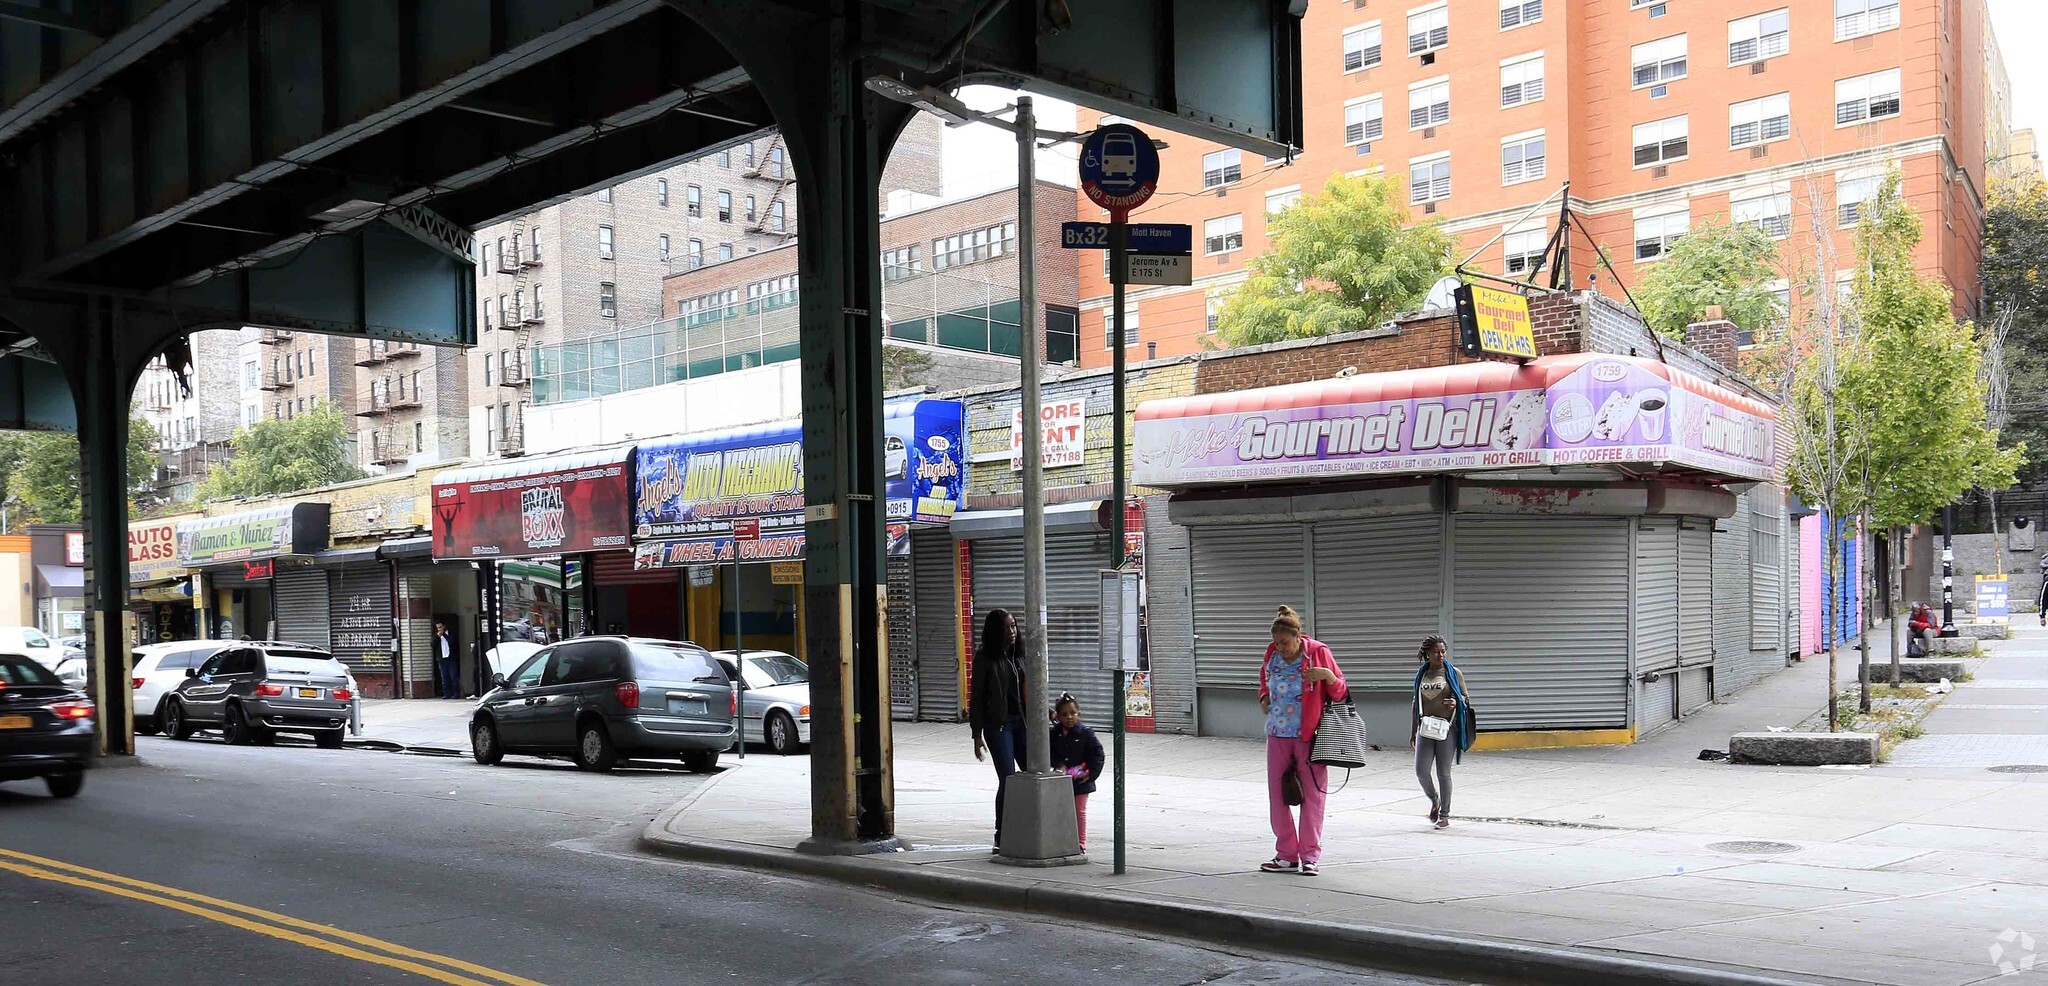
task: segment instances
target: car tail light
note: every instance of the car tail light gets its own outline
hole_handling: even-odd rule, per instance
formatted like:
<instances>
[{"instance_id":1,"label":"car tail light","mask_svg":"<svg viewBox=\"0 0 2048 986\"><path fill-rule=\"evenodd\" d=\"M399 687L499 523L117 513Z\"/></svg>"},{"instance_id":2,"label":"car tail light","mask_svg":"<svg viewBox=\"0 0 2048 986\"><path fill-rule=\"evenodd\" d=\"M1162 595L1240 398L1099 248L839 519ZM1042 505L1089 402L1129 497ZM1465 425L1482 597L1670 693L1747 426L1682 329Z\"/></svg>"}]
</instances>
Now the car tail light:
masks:
<instances>
[{"instance_id":1,"label":"car tail light","mask_svg":"<svg viewBox=\"0 0 2048 986\"><path fill-rule=\"evenodd\" d=\"M144 684L146 679L141 677L132 678L132 689L140 689Z\"/></svg>"},{"instance_id":2,"label":"car tail light","mask_svg":"<svg viewBox=\"0 0 2048 986\"><path fill-rule=\"evenodd\" d=\"M737 717L739 713L739 703L737 691L730 693L730 713L733 717Z\"/></svg>"},{"instance_id":3,"label":"car tail light","mask_svg":"<svg viewBox=\"0 0 2048 986\"><path fill-rule=\"evenodd\" d=\"M95 712L95 704L87 699L56 703L48 706L49 710L61 719L74 720L80 720L90 718Z\"/></svg>"},{"instance_id":4,"label":"car tail light","mask_svg":"<svg viewBox=\"0 0 2048 986\"><path fill-rule=\"evenodd\" d=\"M640 690L637 682L629 681L619 682L615 687L615 694L620 704L626 709L635 709L639 708Z\"/></svg>"},{"instance_id":5,"label":"car tail light","mask_svg":"<svg viewBox=\"0 0 2048 986\"><path fill-rule=\"evenodd\" d=\"M271 697L281 696L285 690L282 685L265 683L256 686L255 690L255 694L260 696Z\"/></svg>"},{"instance_id":6,"label":"car tail light","mask_svg":"<svg viewBox=\"0 0 2048 986\"><path fill-rule=\"evenodd\" d=\"M353 693L349 688L338 688L332 690L330 694L333 699L341 701L349 701L354 698Z\"/></svg>"}]
</instances>

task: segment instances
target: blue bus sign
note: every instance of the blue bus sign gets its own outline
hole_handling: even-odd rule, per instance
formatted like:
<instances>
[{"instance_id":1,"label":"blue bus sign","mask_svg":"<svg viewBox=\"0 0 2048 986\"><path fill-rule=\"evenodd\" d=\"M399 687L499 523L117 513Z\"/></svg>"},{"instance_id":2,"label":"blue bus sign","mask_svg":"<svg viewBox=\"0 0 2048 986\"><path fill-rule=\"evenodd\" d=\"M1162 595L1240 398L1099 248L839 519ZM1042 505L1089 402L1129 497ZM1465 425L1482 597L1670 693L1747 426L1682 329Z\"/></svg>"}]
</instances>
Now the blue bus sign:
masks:
<instances>
[{"instance_id":1,"label":"blue bus sign","mask_svg":"<svg viewBox=\"0 0 2048 986\"><path fill-rule=\"evenodd\" d=\"M1192 252L1192 226L1187 224L1133 223L1127 226L1127 250L1132 253L1174 254ZM1099 222L1064 222L1062 226L1062 247L1070 249L1110 249L1110 224Z\"/></svg>"},{"instance_id":2,"label":"blue bus sign","mask_svg":"<svg viewBox=\"0 0 2048 986\"><path fill-rule=\"evenodd\" d=\"M1120 222L1128 212L1148 200L1156 189L1160 172L1159 156L1148 135L1129 124L1112 124L1093 131L1082 145L1079 166L1079 175L1082 189L1089 199L1112 214Z\"/></svg>"}]
</instances>

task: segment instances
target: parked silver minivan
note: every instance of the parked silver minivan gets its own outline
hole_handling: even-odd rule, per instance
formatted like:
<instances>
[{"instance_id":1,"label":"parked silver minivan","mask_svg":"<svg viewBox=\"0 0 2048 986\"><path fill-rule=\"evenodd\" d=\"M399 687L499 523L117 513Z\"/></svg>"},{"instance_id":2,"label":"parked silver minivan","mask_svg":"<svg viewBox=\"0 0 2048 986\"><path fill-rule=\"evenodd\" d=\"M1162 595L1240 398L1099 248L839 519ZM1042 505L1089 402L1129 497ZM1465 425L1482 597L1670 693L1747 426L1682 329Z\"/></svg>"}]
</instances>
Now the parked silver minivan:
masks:
<instances>
[{"instance_id":1,"label":"parked silver minivan","mask_svg":"<svg viewBox=\"0 0 2048 986\"><path fill-rule=\"evenodd\" d=\"M494 689L481 699L471 724L472 754L479 764L498 764L506 754L568 755L585 770L606 771L625 758L678 757L694 772L714 771L721 751L734 745L736 699L726 672L706 650L692 643L644 638L607 636L578 638L554 644L532 655L510 675L496 676Z\"/></svg>"}]
</instances>

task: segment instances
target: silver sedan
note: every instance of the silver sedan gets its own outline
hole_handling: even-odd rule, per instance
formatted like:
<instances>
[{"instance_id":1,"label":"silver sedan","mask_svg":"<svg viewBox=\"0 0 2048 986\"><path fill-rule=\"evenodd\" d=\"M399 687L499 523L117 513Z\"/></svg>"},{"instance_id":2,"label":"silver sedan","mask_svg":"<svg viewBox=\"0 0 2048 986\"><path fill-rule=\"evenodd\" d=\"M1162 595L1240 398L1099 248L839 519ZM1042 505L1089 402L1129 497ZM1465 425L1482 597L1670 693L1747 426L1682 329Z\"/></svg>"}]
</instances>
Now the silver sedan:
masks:
<instances>
[{"instance_id":1,"label":"silver sedan","mask_svg":"<svg viewBox=\"0 0 2048 986\"><path fill-rule=\"evenodd\" d=\"M786 652L750 649L745 652L744 734L746 742L767 744L778 754L793 754L811 741L811 715L807 665ZM738 658L734 651L724 650L713 655L724 665L729 676L734 676Z\"/></svg>"}]
</instances>

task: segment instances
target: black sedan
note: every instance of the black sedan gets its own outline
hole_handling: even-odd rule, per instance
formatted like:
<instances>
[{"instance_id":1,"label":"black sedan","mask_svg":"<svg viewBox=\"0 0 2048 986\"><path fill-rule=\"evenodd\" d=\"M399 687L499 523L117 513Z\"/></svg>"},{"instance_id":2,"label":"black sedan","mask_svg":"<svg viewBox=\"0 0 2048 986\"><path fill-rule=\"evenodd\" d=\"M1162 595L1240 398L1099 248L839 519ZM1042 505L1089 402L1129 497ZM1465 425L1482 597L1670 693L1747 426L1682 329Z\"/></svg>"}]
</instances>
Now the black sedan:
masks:
<instances>
[{"instance_id":1,"label":"black sedan","mask_svg":"<svg viewBox=\"0 0 2048 986\"><path fill-rule=\"evenodd\" d=\"M32 659L17 655L0 655L0 782L42 778L53 797L70 798L79 793L96 747L93 702Z\"/></svg>"}]
</instances>

